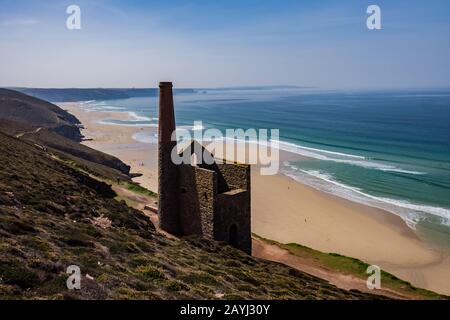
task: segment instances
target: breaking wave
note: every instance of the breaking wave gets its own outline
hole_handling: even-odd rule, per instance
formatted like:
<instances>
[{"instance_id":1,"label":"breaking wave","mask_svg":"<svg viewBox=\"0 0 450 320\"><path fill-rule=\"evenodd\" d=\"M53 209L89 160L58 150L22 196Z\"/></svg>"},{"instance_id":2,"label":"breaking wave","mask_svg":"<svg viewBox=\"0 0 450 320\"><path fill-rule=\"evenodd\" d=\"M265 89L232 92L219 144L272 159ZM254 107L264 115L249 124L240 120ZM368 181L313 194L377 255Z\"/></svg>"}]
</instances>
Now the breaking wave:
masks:
<instances>
[{"instance_id":1,"label":"breaking wave","mask_svg":"<svg viewBox=\"0 0 450 320\"><path fill-rule=\"evenodd\" d=\"M365 157L361 156L313 148L303 146L292 143L279 141L279 149L288 152L300 155L306 157L324 161L329 161L346 164L358 166L366 168L390 172L394 172L407 174L418 175L423 175L427 173L416 171L406 170L392 165L388 165L379 163L372 161Z\"/></svg>"},{"instance_id":2,"label":"breaking wave","mask_svg":"<svg viewBox=\"0 0 450 320\"><path fill-rule=\"evenodd\" d=\"M442 223L450 226L450 209L412 203L405 200L401 200L383 197L378 197L364 192L358 188L346 185L335 180L332 175L316 170L306 170L300 169L285 162L285 166L289 169L282 173L301 183L304 183L314 188L349 200L355 202L367 205L388 211L401 217L410 227L414 229L417 223L427 218L424 214L428 214L440 218Z\"/></svg>"}]
</instances>

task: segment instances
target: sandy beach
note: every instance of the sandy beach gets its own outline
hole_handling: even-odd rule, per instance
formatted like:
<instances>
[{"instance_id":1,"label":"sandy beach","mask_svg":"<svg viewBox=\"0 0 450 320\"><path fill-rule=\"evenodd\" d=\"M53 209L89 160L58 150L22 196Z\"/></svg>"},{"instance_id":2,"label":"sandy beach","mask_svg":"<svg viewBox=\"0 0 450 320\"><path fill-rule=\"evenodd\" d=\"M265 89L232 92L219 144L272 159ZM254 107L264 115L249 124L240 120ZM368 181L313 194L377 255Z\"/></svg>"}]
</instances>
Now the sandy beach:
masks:
<instances>
[{"instance_id":1,"label":"sandy beach","mask_svg":"<svg viewBox=\"0 0 450 320\"><path fill-rule=\"evenodd\" d=\"M325 252L333 252L360 259L379 266L383 269L417 286L450 296L450 253L433 247L424 241L398 217L388 212L342 199L301 184L283 175L261 176L255 166L252 171L252 231L260 236L284 243L298 243ZM83 133L87 139L93 139L84 142L85 145L118 157L132 168L132 173L140 173L144 175L134 180L152 191L157 191L157 145L134 141L133 135L140 132L156 133L156 127L122 126L98 123L104 119L127 119L127 113L109 112L88 112L82 109L78 103L65 103L58 105L73 114L81 121L84 127ZM283 158L290 156L284 153Z\"/></svg>"}]
</instances>

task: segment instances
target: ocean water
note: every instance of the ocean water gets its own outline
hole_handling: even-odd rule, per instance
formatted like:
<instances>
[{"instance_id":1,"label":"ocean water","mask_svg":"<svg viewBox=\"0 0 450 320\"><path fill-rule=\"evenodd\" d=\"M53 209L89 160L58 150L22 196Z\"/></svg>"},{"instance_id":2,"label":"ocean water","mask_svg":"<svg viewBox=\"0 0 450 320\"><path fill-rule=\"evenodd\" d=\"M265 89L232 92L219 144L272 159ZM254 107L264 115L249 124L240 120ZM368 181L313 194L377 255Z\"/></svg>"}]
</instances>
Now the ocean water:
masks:
<instances>
[{"instance_id":1,"label":"ocean water","mask_svg":"<svg viewBox=\"0 0 450 320\"><path fill-rule=\"evenodd\" d=\"M307 157L311 160L302 160L283 163L281 169L284 174L316 188L351 200L387 210L402 217L413 229L419 226L431 230L450 240L450 91L430 91L324 92L311 89L268 88L259 90L253 89L201 90L193 94L180 94L175 96L177 124L192 129L193 121L202 120L204 128L217 128L223 131L228 128L276 128L280 129L280 149ZM127 112L130 117L126 122L110 119L103 122L120 125L157 126L157 98L133 98L128 100L91 101L83 104L89 110L98 110ZM149 143L156 143L156 138L140 134L134 138Z\"/></svg>"}]
</instances>

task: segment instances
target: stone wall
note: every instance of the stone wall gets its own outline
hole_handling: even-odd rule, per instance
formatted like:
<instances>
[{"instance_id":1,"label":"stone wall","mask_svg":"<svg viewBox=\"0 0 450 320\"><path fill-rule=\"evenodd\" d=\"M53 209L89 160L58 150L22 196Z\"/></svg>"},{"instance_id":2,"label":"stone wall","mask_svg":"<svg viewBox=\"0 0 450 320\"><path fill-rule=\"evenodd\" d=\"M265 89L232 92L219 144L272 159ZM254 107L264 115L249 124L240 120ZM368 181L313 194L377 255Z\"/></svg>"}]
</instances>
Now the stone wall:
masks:
<instances>
[{"instance_id":1,"label":"stone wall","mask_svg":"<svg viewBox=\"0 0 450 320\"><path fill-rule=\"evenodd\" d=\"M249 165L229 163L215 163L211 165L204 164L200 164L199 166L206 169L214 171L218 174L218 193L223 193L235 189L241 189L250 190L250 167Z\"/></svg>"},{"instance_id":2,"label":"stone wall","mask_svg":"<svg viewBox=\"0 0 450 320\"><path fill-rule=\"evenodd\" d=\"M219 189L222 189L224 192L235 189L239 189L250 190L250 165L233 164L225 163L223 164L214 164L217 168L218 173L218 177ZM226 187L219 187L223 185Z\"/></svg>"},{"instance_id":3,"label":"stone wall","mask_svg":"<svg viewBox=\"0 0 450 320\"><path fill-rule=\"evenodd\" d=\"M215 206L215 196L217 193L217 176L215 172L205 169L188 165L179 165L180 188L179 192L180 206L180 218L182 234L186 235L197 234L209 239L214 239L213 221Z\"/></svg>"},{"instance_id":4,"label":"stone wall","mask_svg":"<svg viewBox=\"0 0 450 320\"><path fill-rule=\"evenodd\" d=\"M178 165L179 175L179 207L181 235L198 235L210 239L229 243L246 252L251 254L251 218L250 179L250 167L246 165L223 164L202 167L187 165ZM229 191L219 192L219 178Z\"/></svg>"},{"instance_id":5,"label":"stone wall","mask_svg":"<svg viewBox=\"0 0 450 320\"><path fill-rule=\"evenodd\" d=\"M249 191L241 189L238 189L217 195L217 203L214 224L214 239L218 241L225 241L246 252L250 255L252 251L251 234L251 218L250 195ZM234 244L232 238L233 237L232 233L233 224L236 229L236 240Z\"/></svg>"}]
</instances>

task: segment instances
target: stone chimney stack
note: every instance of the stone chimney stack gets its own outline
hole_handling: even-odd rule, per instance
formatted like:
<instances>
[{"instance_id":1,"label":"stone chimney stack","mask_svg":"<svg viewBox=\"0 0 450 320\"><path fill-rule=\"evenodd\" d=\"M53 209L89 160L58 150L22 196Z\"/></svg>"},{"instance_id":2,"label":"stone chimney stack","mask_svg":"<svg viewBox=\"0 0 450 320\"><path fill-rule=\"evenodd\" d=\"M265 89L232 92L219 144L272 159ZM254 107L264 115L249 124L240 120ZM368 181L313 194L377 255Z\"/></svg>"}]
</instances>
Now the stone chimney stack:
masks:
<instances>
[{"instance_id":1,"label":"stone chimney stack","mask_svg":"<svg viewBox=\"0 0 450 320\"><path fill-rule=\"evenodd\" d=\"M173 96L172 88L173 86L171 82L160 82L159 86L160 90L159 103L159 143L167 143L171 142L171 137L173 132L176 128L175 123Z\"/></svg>"},{"instance_id":2,"label":"stone chimney stack","mask_svg":"<svg viewBox=\"0 0 450 320\"><path fill-rule=\"evenodd\" d=\"M179 207L178 194L179 192L178 171L176 166L171 159L172 148L176 148L176 141L172 141L172 135L176 128L175 121L172 86L172 82L161 82L159 85L160 90L159 103L158 159L159 171L159 186L158 190L159 198L158 204L159 208L158 212L159 218L160 228L172 234L178 234L180 230Z\"/></svg>"}]
</instances>

